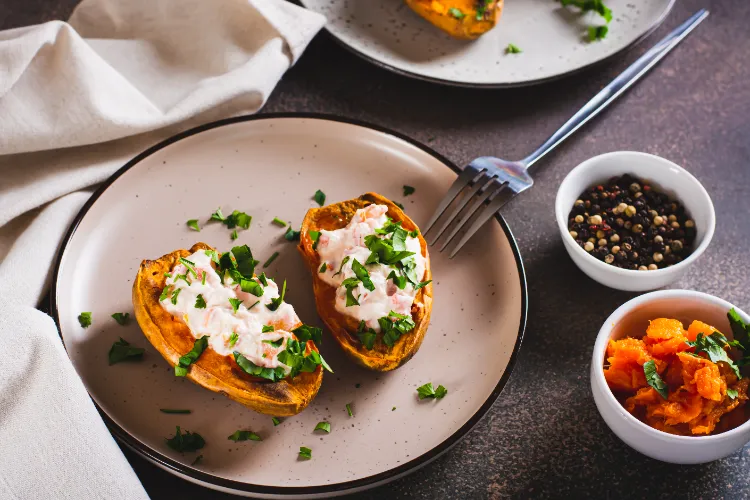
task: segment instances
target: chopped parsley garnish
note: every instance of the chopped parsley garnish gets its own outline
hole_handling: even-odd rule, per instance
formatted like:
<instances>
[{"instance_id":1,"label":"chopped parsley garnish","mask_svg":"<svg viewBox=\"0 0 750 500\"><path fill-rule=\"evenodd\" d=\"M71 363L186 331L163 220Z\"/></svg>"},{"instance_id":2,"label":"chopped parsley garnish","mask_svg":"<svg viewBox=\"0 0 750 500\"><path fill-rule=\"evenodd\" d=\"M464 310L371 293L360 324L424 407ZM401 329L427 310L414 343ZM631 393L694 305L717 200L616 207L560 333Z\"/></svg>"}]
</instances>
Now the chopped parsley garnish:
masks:
<instances>
[{"instance_id":1,"label":"chopped parsley garnish","mask_svg":"<svg viewBox=\"0 0 750 500\"><path fill-rule=\"evenodd\" d=\"M286 227L287 225L287 223L277 217L274 217L272 221L272 223L279 225L281 227Z\"/></svg>"},{"instance_id":2,"label":"chopped parsley garnish","mask_svg":"<svg viewBox=\"0 0 750 500\"><path fill-rule=\"evenodd\" d=\"M234 229L237 227L247 230L251 223L252 217L246 213L235 210L227 217L224 216L220 208L211 214L210 220L218 221L224 224L229 229ZM236 230L233 234L233 239L236 239Z\"/></svg>"},{"instance_id":3,"label":"chopped parsley garnish","mask_svg":"<svg viewBox=\"0 0 750 500\"><path fill-rule=\"evenodd\" d=\"M192 350L179 358L178 364L174 366L175 376L183 377L187 375L190 365L196 361L207 347L209 337L204 335L195 341Z\"/></svg>"},{"instance_id":4,"label":"chopped parsley garnish","mask_svg":"<svg viewBox=\"0 0 750 500\"><path fill-rule=\"evenodd\" d=\"M414 288L415 291L420 289L432 282L432 280L426 280L428 281L421 282L417 285Z\"/></svg>"},{"instance_id":5,"label":"chopped parsley garnish","mask_svg":"<svg viewBox=\"0 0 750 500\"><path fill-rule=\"evenodd\" d=\"M437 389L433 388L432 383L427 383L417 388L417 392L420 400L429 398L436 399L442 399L447 394L447 390L443 385L439 385Z\"/></svg>"},{"instance_id":6,"label":"chopped parsley garnish","mask_svg":"<svg viewBox=\"0 0 750 500\"><path fill-rule=\"evenodd\" d=\"M274 326L270 325L263 325L262 328L262 333L271 332L275 331L275 330Z\"/></svg>"},{"instance_id":7,"label":"chopped parsley garnish","mask_svg":"<svg viewBox=\"0 0 750 500\"><path fill-rule=\"evenodd\" d=\"M397 248L405 239L400 235L396 238L391 240L377 237L377 235L369 235L365 237L365 245L372 252L364 264L382 263L388 265L396 265L416 253L409 251L404 248Z\"/></svg>"},{"instance_id":8,"label":"chopped parsley garnish","mask_svg":"<svg viewBox=\"0 0 750 500\"><path fill-rule=\"evenodd\" d=\"M411 186L405 185L403 187L403 196L406 197L414 193L415 192L415 188Z\"/></svg>"},{"instance_id":9,"label":"chopped parsley garnish","mask_svg":"<svg viewBox=\"0 0 750 500\"><path fill-rule=\"evenodd\" d=\"M90 312L84 312L80 313L77 319L78 319L79 323L82 328L88 328L92 323L92 313Z\"/></svg>"},{"instance_id":10,"label":"chopped parsley garnish","mask_svg":"<svg viewBox=\"0 0 750 500\"><path fill-rule=\"evenodd\" d=\"M731 399L733 400L737 398L738 394L738 392L737 390L728 388L726 391L727 396Z\"/></svg>"},{"instance_id":11,"label":"chopped parsley garnish","mask_svg":"<svg viewBox=\"0 0 750 500\"><path fill-rule=\"evenodd\" d=\"M317 190L314 195L313 198L315 201L319 206L323 206L325 204L326 196L321 190Z\"/></svg>"},{"instance_id":12,"label":"chopped parsley garnish","mask_svg":"<svg viewBox=\"0 0 750 500\"><path fill-rule=\"evenodd\" d=\"M272 421L274 426L278 426L281 422L281 420L280 419L276 417L272 417Z\"/></svg>"},{"instance_id":13,"label":"chopped parsley garnish","mask_svg":"<svg viewBox=\"0 0 750 500\"><path fill-rule=\"evenodd\" d=\"M247 308L249 310L256 306L256 305L260 303L260 301L259 300L254 303L254 304Z\"/></svg>"},{"instance_id":14,"label":"chopped parsley garnish","mask_svg":"<svg viewBox=\"0 0 750 500\"><path fill-rule=\"evenodd\" d=\"M179 426L176 426L176 435L171 438L165 438L167 445L174 450L181 453L188 452L193 452L203 448L205 445L205 441L200 434L187 431L183 434Z\"/></svg>"},{"instance_id":15,"label":"chopped parsley garnish","mask_svg":"<svg viewBox=\"0 0 750 500\"><path fill-rule=\"evenodd\" d=\"M283 379L285 376L284 368L280 366L275 368L265 368L256 365L235 350L233 353L236 363L242 370L251 375L266 379L272 382L276 382Z\"/></svg>"},{"instance_id":16,"label":"chopped parsley garnish","mask_svg":"<svg viewBox=\"0 0 750 500\"><path fill-rule=\"evenodd\" d=\"M130 316L129 313L113 313L111 316L119 325L123 326L127 324Z\"/></svg>"},{"instance_id":17,"label":"chopped parsley garnish","mask_svg":"<svg viewBox=\"0 0 750 500\"><path fill-rule=\"evenodd\" d=\"M398 288L402 290L405 289L406 283L407 285L407 280L405 276L401 275L397 275L395 271L391 271L389 275L388 274L387 279L392 279L394 283Z\"/></svg>"},{"instance_id":18,"label":"chopped parsley garnish","mask_svg":"<svg viewBox=\"0 0 750 500\"><path fill-rule=\"evenodd\" d=\"M487 9L492 0L481 0L479 1L480 5L477 7L476 16L476 20L479 21L483 20L487 11Z\"/></svg>"},{"instance_id":19,"label":"chopped parsley garnish","mask_svg":"<svg viewBox=\"0 0 750 500\"><path fill-rule=\"evenodd\" d=\"M237 314L236 313L239 307L242 303L242 299L233 298L229 298L228 300L232 307L233 313Z\"/></svg>"},{"instance_id":20,"label":"chopped parsley garnish","mask_svg":"<svg viewBox=\"0 0 750 500\"><path fill-rule=\"evenodd\" d=\"M352 264L352 269L355 275L362 283L365 288L370 291L374 291L375 287L366 268L354 258Z\"/></svg>"},{"instance_id":21,"label":"chopped parsley garnish","mask_svg":"<svg viewBox=\"0 0 750 500\"><path fill-rule=\"evenodd\" d=\"M522 53L522 51L519 47L512 43L509 43L506 48L506 53L509 54L517 54Z\"/></svg>"},{"instance_id":22,"label":"chopped parsley garnish","mask_svg":"<svg viewBox=\"0 0 750 500\"><path fill-rule=\"evenodd\" d=\"M366 349L370 350L373 349L374 344L376 340L376 334L375 330L371 328L367 328L366 324L364 320L361 320L359 326L357 334L360 341Z\"/></svg>"},{"instance_id":23,"label":"chopped parsley garnish","mask_svg":"<svg viewBox=\"0 0 750 500\"><path fill-rule=\"evenodd\" d=\"M345 264L350 260L350 256L345 256L340 265L339 270L332 276L335 276L341 273Z\"/></svg>"},{"instance_id":24,"label":"chopped parsley garnish","mask_svg":"<svg viewBox=\"0 0 750 500\"><path fill-rule=\"evenodd\" d=\"M262 342L270 345L274 347L275 348L280 348L283 343L284 339L280 338L281 339L273 340L263 340ZM271 326L272 330L269 331L273 331L273 329ZM266 331L265 329L264 332Z\"/></svg>"},{"instance_id":25,"label":"chopped parsley garnish","mask_svg":"<svg viewBox=\"0 0 750 500\"><path fill-rule=\"evenodd\" d=\"M312 451L310 448L306 447L300 447L299 456L300 458L307 459L311 459L312 457Z\"/></svg>"},{"instance_id":26,"label":"chopped parsley garnish","mask_svg":"<svg viewBox=\"0 0 750 500\"><path fill-rule=\"evenodd\" d=\"M455 18L460 20L464 18L465 14L459 9L454 7L448 10L449 14Z\"/></svg>"},{"instance_id":27,"label":"chopped parsley garnish","mask_svg":"<svg viewBox=\"0 0 750 500\"><path fill-rule=\"evenodd\" d=\"M298 241L300 238L300 231L296 231L292 229L291 222L284 235L284 238L288 241Z\"/></svg>"},{"instance_id":28,"label":"chopped parsley garnish","mask_svg":"<svg viewBox=\"0 0 750 500\"><path fill-rule=\"evenodd\" d=\"M325 421L320 421L316 426L314 430L315 431L319 430L323 431L327 433L330 433L331 429L331 427L330 423Z\"/></svg>"},{"instance_id":29,"label":"chopped parsley garnish","mask_svg":"<svg viewBox=\"0 0 750 500\"><path fill-rule=\"evenodd\" d=\"M161 412L167 414L192 414L191 410L187 409L160 409Z\"/></svg>"},{"instance_id":30,"label":"chopped parsley garnish","mask_svg":"<svg viewBox=\"0 0 750 500\"><path fill-rule=\"evenodd\" d=\"M238 340L238 334L235 332L234 332L230 335L229 340L229 346L230 348L234 347L234 346Z\"/></svg>"},{"instance_id":31,"label":"chopped parsley garnish","mask_svg":"<svg viewBox=\"0 0 750 500\"><path fill-rule=\"evenodd\" d=\"M238 235L237 230L233 230L233 231L230 236L231 240L233 241L237 239L238 239Z\"/></svg>"},{"instance_id":32,"label":"chopped parsley garnish","mask_svg":"<svg viewBox=\"0 0 750 500\"><path fill-rule=\"evenodd\" d=\"M345 406L346 408L347 414L348 412L349 417L352 417L353 416L353 412L351 407L351 403L347 403Z\"/></svg>"},{"instance_id":33,"label":"chopped parsley garnish","mask_svg":"<svg viewBox=\"0 0 750 500\"><path fill-rule=\"evenodd\" d=\"M403 204L399 202L395 201L394 200L394 204L403 211L405 208Z\"/></svg>"},{"instance_id":34,"label":"chopped parsley garnish","mask_svg":"<svg viewBox=\"0 0 750 500\"><path fill-rule=\"evenodd\" d=\"M276 311L283 302L286 290L286 281L285 279L282 286L282 290L280 296L271 300L271 303L265 305L270 311Z\"/></svg>"},{"instance_id":35,"label":"chopped parsley garnish","mask_svg":"<svg viewBox=\"0 0 750 500\"><path fill-rule=\"evenodd\" d=\"M268 286L268 282L265 273L260 273L262 274L258 276L258 279L263 286Z\"/></svg>"},{"instance_id":36,"label":"chopped parsley garnish","mask_svg":"<svg viewBox=\"0 0 750 500\"><path fill-rule=\"evenodd\" d=\"M734 340L740 344L742 350L746 351L750 351L750 325L744 322L735 309L732 308L727 315L733 335Z\"/></svg>"},{"instance_id":37,"label":"chopped parsley garnish","mask_svg":"<svg viewBox=\"0 0 750 500\"><path fill-rule=\"evenodd\" d=\"M240 286L242 291L253 295L257 297L261 297L264 292L263 287L257 282L255 280L242 278L240 281Z\"/></svg>"},{"instance_id":38,"label":"chopped parsley garnish","mask_svg":"<svg viewBox=\"0 0 750 500\"><path fill-rule=\"evenodd\" d=\"M609 28L605 25L598 26L588 26L588 35L589 41L595 41L604 39L607 36Z\"/></svg>"},{"instance_id":39,"label":"chopped parsley garnish","mask_svg":"<svg viewBox=\"0 0 750 500\"><path fill-rule=\"evenodd\" d=\"M354 297L353 293L353 289L356 287L356 283L354 286L346 286L346 307L356 306L360 306L358 299L358 297Z\"/></svg>"},{"instance_id":40,"label":"chopped parsley garnish","mask_svg":"<svg viewBox=\"0 0 750 500\"><path fill-rule=\"evenodd\" d=\"M231 435L227 438L235 442L251 440L254 441L262 441L262 438L257 434L253 432L245 430L237 430Z\"/></svg>"},{"instance_id":41,"label":"chopped parsley garnish","mask_svg":"<svg viewBox=\"0 0 750 500\"><path fill-rule=\"evenodd\" d=\"M171 302L174 306L175 305L177 304L178 297L182 289L177 289L173 291L171 297Z\"/></svg>"},{"instance_id":42,"label":"chopped parsley garnish","mask_svg":"<svg viewBox=\"0 0 750 500\"><path fill-rule=\"evenodd\" d=\"M695 341L686 341L687 344L695 349L695 355L699 355L704 352L713 363L724 362L728 364L738 379L742 377L737 366L729 356L724 347L730 345L725 336L717 331L706 337L702 332L698 334Z\"/></svg>"},{"instance_id":43,"label":"chopped parsley garnish","mask_svg":"<svg viewBox=\"0 0 750 500\"><path fill-rule=\"evenodd\" d=\"M580 8L583 13L592 10L600 14L608 24L612 19L612 11L604 4L603 0L560 0L563 6L567 6L571 5Z\"/></svg>"},{"instance_id":44,"label":"chopped parsley garnish","mask_svg":"<svg viewBox=\"0 0 750 500\"><path fill-rule=\"evenodd\" d=\"M318 271L319 273L323 273L326 271L327 267L327 263L325 262L323 262L320 267Z\"/></svg>"},{"instance_id":45,"label":"chopped parsley garnish","mask_svg":"<svg viewBox=\"0 0 750 500\"><path fill-rule=\"evenodd\" d=\"M192 219L187 221L187 226L194 230L199 232L200 230L200 228L198 224L198 220L196 219Z\"/></svg>"},{"instance_id":46,"label":"chopped parsley garnish","mask_svg":"<svg viewBox=\"0 0 750 500\"><path fill-rule=\"evenodd\" d=\"M279 252L274 252L263 265L263 267L264 269L271 265L272 262L279 256Z\"/></svg>"},{"instance_id":47,"label":"chopped parsley garnish","mask_svg":"<svg viewBox=\"0 0 750 500\"><path fill-rule=\"evenodd\" d=\"M207 271L203 271L202 273L202 277L201 281L202 285L204 285L206 284L207 274L208 274Z\"/></svg>"},{"instance_id":48,"label":"chopped parsley garnish","mask_svg":"<svg viewBox=\"0 0 750 500\"><path fill-rule=\"evenodd\" d=\"M205 255L209 256L212 261L216 264L219 265L220 263L219 258L216 251L214 250L204 250Z\"/></svg>"},{"instance_id":49,"label":"chopped parsley garnish","mask_svg":"<svg viewBox=\"0 0 750 500\"><path fill-rule=\"evenodd\" d=\"M322 329L314 326L304 324L292 330L292 332L296 337L298 341L304 344L309 340L313 340L316 345L322 345Z\"/></svg>"},{"instance_id":50,"label":"chopped parsley garnish","mask_svg":"<svg viewBox=\"0 0 750 500\"><path fill-rule=\"evenodd\" d=\"M312 248L315 250L317 249L319 238L321 233L319 231L309 230L308 234L313 242Z\"/></svg>"},{"instance_id":51,"label":"chopped parsley garnish","mask_svg":"<svg viewBox=\"0 0 750 500\"><path fill-rule=\"evenodd\" d=\"M382 340L388 347L392 347L400 337L413 329L416 325L412 318L409 316L399 314L393 311L390 311L388 316L379 318L378 322L382 332L383 336ZM395 320L391 318L396 318Z\"/></svg>"},{"instance_id":52,"label":"chopped parsley garnish","mask_svg":"<svg viewBox=\"0 0 750 500\"><path fill-rule=\"evenodd\" d=\"M661 398L668 399L668 386L663 380L657 372L654 360L650 360L643 364L643 370L647 383L663 397Z\"/></svg>"},{"instance_id":53,"label":"chopped parsley garnish","mask_svg":"<svg viewBox=\"0 0 750 500\"><path fill-rule=\"evenodd\" d=\"M160 302L165 300L167 299L172 288L172 285L167 285L162 291L161 296L160 294L159 300ZM85 314L89 314L90 316L90 313L82 313Z\"/></svg>"},{"instance_id":54,"label":"chopped parsley garnish","mask_svg":"<svg viewBox=\"0 0 750 500\"><path fill-rule=\"evenodd\" d=\"M224 222L226 219L221 210L221 208L218 208L215 212L211 214L210 219L211 220L219 221L220 222Z\"/></svg>"},{"instance_id":55,"label":"chopped parsley garnish","mask_svg":"<svg viewBox=\"0 0 750 500\"><path fill-rule=\"evenodd\" d=\"M313 372L319 365L330 372L333 372L317 351L311 351L305 356L305 344L293 339L288 339L286 349L278 354L278 358L279 362L289 367L290 371L288 375L289 378L294 378L301 372ZM245 357L240 353L235 351L233 354L236 362L246 373L269 380L273 382L279 381L287 376L283 367L280 366L273 369L269 368L259 367Z\"/></svg>"},{"instance_id":56,"label":"chopped parsley garnish","mask_svg":"<svg viewBox=\"0 0 750 500\"><path fill-rule=\"evenodd\" d=\"M175 283L181 279L187 283L189 287L190 284L191 286L191 279L190 281L187 274L177 274L174 278Z\"/></svg>"},{"instance_id":57,"label":"chopped parsley garnish","mask_svg":"<svg viewBox=\"0 0 750 500\"><path fill-rule=\"evenodd\" d=\"M179 261L180 263L185 266L189 274L190 274L194 277L197 277L197 273L195 269L195 265L193 262L181 257L180 256Z\"/></svg>"},{"instance_id":58,"label":"chopped parsley garnish","mask_svg":"<svg viewBox=\"0 0 750 500\"><path fill-rule=\"evenodd\" d=\"M108 353L109 365L112 365L123 361L141 359L146 349L133 347L126 341L122 338L118 341L114 342Z\"/></svg>"},{"instance_id":59,"label":"chopped parsley garnish","mask_svg":"<svg viewBox=\"0 0 750 500\"><path fill-rule=\"evenodd\" d=\"M202 309L206 308L206 303L202 294L198 294L196 298L195 304L194 307L198 309Z\"/></svg>"}]
</instances>

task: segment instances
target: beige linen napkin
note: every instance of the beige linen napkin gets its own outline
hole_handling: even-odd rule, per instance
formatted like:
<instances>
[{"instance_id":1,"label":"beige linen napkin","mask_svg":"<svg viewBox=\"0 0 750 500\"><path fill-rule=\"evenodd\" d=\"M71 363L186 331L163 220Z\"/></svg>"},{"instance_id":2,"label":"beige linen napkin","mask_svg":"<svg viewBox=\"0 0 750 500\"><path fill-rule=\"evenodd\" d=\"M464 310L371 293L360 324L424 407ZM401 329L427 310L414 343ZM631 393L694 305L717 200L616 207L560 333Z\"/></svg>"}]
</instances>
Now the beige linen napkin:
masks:
<instances>
[{"instance_id":1,"label":"beige linen napkin","mask_svg":"<svg viewBox=\"0 0 750 500\"><path fill-rule=\"evenodd\" d=\"M56 251L72 219L89 196L91 186L101 182L132 157L165 137L201 122L259 110L284 72L294 63L324 22L323 17L281 0L83 0L68 22L54 22L0 32L0 346L0 498L109 499L146 498L145 492L98 415L82 383L69 362L52 319L34 308L45 292Z\"/></svg>"}]
</instances>

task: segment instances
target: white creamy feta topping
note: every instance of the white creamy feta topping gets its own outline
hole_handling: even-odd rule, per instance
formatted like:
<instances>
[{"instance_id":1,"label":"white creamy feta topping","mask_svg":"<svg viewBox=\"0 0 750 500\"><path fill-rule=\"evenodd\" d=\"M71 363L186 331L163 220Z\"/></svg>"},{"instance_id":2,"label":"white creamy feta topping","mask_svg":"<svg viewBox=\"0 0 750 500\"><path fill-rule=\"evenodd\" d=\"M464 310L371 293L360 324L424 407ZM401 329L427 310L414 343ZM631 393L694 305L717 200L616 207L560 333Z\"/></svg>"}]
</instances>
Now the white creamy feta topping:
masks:
<instances>
[{"instance_id":1,"label":"white creamy feta topping","mask_svg":"<svg viewBox=\"0 0 750 500\"><path fill-rule=\"evenodd\" d=\"M371 253L365 243L365 237L375 234L375 230L383 228L389 220L386 215L387 205L370 205L362 209L359 209L346 227L332 231L321 230L317 245L317 252L327 269L318 275L327 283L337 287L335 308L340 312L366 322L366 326L380 332L378 319L389 315L390 311L409 316L416 293L412 284L408 282L402 291L387 276L396 268L381 263L365 265L375 289L370 292L361 282L351 291L360 304L346 307L346 287L342 286L343 280L356 276L351 267L355 259L363 266ZM425 271L425 261L418 238L409 236L405 240L406 250L414 252L416 276L422 282Z\"/></svg>"},{"instance_id":2,"label":"white creamy feta topping","mask_svg":"<svg viewBox=\"0 0 750 500\"><path fill-rule=\"evenodd\" d=\"M212 266L210 257L203 249L185 258L194 264L195 276L191 273L186 265L179 263L174 267L166 281L166 286L174 286L172 294L178 293L175 303L169 297L161 301L162 306L171 314L185 322L195 337L209 336L208 346L221 355L231 355L236 350L257 366L269 368L283 367L288 374L289 368L278 360L278 354L286 348L287 339L292 337L290 330L301 323L291 305L284 302L273 312L266 305L279 296L278 285L272 280L267 278L268 286L263 287L263 295L259 297L243 291L228 275L222 284L219 276ZM201 295L206 304L205 308L195 308L197 296ZM242 300L235 313L229 299L238 299ZM278 348L262 341L274 341L285 339ZM263 326L274 326L276 330L262 333ZM236 344L230 346L232 334L237 334Z\"/></svg>"}]
</instances>

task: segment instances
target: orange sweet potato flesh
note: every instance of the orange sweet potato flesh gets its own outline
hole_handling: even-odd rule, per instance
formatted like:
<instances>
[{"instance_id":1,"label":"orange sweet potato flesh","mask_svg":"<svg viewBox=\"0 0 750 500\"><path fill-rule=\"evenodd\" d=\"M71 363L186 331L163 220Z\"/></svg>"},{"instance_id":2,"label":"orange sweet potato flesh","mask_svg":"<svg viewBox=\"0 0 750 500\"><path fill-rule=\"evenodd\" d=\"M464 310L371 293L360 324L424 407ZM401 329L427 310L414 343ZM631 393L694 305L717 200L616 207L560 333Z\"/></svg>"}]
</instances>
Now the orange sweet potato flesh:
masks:
<instances>
[{"instance_id":1,"label":"orange sweet potato flesh","mask_svg":"<svg viewBox=\"0 0 750 500\"><path fill-rule=\"evenodd\" d=\"M694 321L686 331L680 321L666 318L652 320L642 339L628 337L610 341L607 350L607 364L604 374L609 386L628 411L652 427L675 435L704 435L712 433L719 427L722 432L741 424L745 420L743 412L732 412L736 409L744 406L748 398L747 392L750 379L746 378L738 379L729 365L724 362L715 363L703 356L694 356L694 349L685 342L696 339L698 333L709 335L718 330L700 321ZM668 386L668 396L666 400L647 383L642 366L652 359L655 364L656 370ZM726 394L728 389L737 390L737 397L733 399Z\"/></svg>"},{"instance_id":2,"label":"orange sweet potato flesh","mask_svg":"<svg viewBox=\"0 0 750 500\"><path fill-rule=\"evenodd\" d=\"M232 356L223 356L208 347L191 366L186 378L207 389L224 395L259 413L276 416L290 416L299 413L314 399L321 385L323 374L320 366L313 372L301 373L292 380L284 379L275 383L249 375L238 366ZM176 365L180 357L191 350L196 340L187 325L170 314L160 305L159 298L166 281L164 274L172 270L180 257L185 258L199 250L213 249L205 243L197 243L188 250L176 250L155 260L144 260L141 264L133 286L132 296L136 319L145 336L171 366ZM306 346L307 352L318 349L311 339ZM302 324L293 325L278 325L290 330Z\"/></svg>"},{"instance_id":3,"label":"orange sweet potato flesh","mask_svg":"<svg viewBox=\"0 0 750 500\"><path fill-rule=\"evenodd\" d=\"M333 230L345 227L358 210L372 204L387 205L387 216L395 221L402 223L402 227L408 231L418 229L415 223L396 205L390 200L378 194L370 192L357 198L319 208L310 209L303 220L298 248L312 276L317 311L336 341L348 356L361 365L375 371L389 371L400 367L415 355L423 340L428 328L432 306L433 288L431 283L418 290L410 312L415 323L415 328L400 337L392 347L388 347L378 340L371 351L366 349L360 342L356 334L359 324L355 318L338 312L335 307L335 298L336 288L328 284L319 277L320 257L313 247L314 243L309 234L310 231ZM425 261L426 272L423 281L432 280L429 255L426 242L420 232L418 236Z\"/></svg>"}]
</instances>

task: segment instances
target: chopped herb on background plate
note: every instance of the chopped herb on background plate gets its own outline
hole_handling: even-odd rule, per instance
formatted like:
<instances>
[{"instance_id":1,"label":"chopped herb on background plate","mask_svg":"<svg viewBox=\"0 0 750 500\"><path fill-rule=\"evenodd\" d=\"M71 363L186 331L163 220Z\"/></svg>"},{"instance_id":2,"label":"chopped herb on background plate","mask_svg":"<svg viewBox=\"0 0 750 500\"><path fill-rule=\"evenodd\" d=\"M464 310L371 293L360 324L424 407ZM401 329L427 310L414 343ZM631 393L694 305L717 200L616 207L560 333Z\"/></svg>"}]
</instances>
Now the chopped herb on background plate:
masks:
<instances>
[{"instance_id":1,"label":"chopped herb on background plate","mask_svg":"<svg viewBox=\"0 0 750 500\"><path fill-rule=\"evenodd\" d=\"M415 188L411 186L405 185L403 187L403 196L405 197L410 195L414 193L415 192Z\"/></svg>"},{"instance_id":2,"label":"chopped herb on background plate","mask_svg":"<svg viewBox=\"0 0 750 500\"><path fill-rule=\"evenodd\" d=\"M230 236L231 240L233 241L237 239L238 239L238 235L237 230L233 230L233 231Z\"/></svg>"},{"instance_id":3,"label":"chopped herb on background plate","mask_svg":"<svg viewBox=\"0 0 750 500\"><path fill-rule=\"evenodd\" d=\"M399 202L395 201L394 200L394 204L399 207L402 211L406 209L405 208L404 205Z\"/></svg>"},{"instance_id":4,"label":"chopped herb on background plate","mask_svg":"<svg viewBox=\"0 0 750 500\"><path fill-rule=\"evenodd\" d=\"M447 389L440 384L436 390L431 382L423 385L417 388L417 392L420 400L429 398L436 399L442 399L447 393Z\"/></svg>"},{"instance_id":5,"label":"chopped herb on background plate","mask_svg":"<svg viewBox=\"0 0 750 500\"><path fill-rule=\"evenodd\" d=\"M273 262L279 255L279 252L274 252L269 258L263 265L263 267L264 269L270 266Z\"/></svg>"},{"instance_id":6,"label":"chopped herb on background plate","mask_svg":"<svg viewBox=\"0 0 750 500\"><path fill-rule=\"evenodd\" d=\"M82 328L88 328L92 323L92 313L90 312L84 312L80 313L77 319L78 319L79 323Z\"/></svg>"},{"instance_id":7,"label":"chopped herb on background plate","mask_svg":"<svg viewBox=\"0 0 750 500\"><path fill-rule=\"evenodd\" d=\"M320 421L316 426L314 430L315 431L319 430L323 431L327 433L330 433L331 429L331 427L330 423L325 421Z\"/></svg>"},{"instance_id":8,"label":"chopped herb on background plate","mask_svg":"<svg viewBox=\"0 0 750 500\"><path fill-rule=\"evenodd\" d=\"M321 190L317 190L314 195L313 198L316 203L318 203L319 206L323 206L325 204L326 196Z\"/></svg>"},{"instance_id":9,"label":"chopped herb on background plate","mask_svg":"<svg viewBox=\"0 0 750 500\"><path fill-rule=\"evenodd\" d=\"M353 416L353 412L351 407L351 403L347 403L345 406L348 414L351 418Z\"/></svg>"},{"instance_id":10,"label":"chopped herb on background plate","mask_svg":"<svg viewBox=\"0 0 750 500\"><path fill-rule=\"evenodd\" d=\"M272 417L272 421L274 426L278 426L281 422L281 420L280 419L276 417Z\"/></svg>"},{"instance_id":11,"label":"chopped herb on background plate","mask_svg":"<svg viewBox=\"0 0 750 500\"><path fill-rule=\"evenodd\" d=\"M312 459L312 454L311 456L312 451L310 448L304 447L300 447L299 456L300 458L307 459Z\"/></svg>"},{"instance_id":12,"label":"chopped herb on background plate","mask_svg":"<svg viewBox=\"0 0 750 500\"><path fill-rule=\"evenodd\" d=\"M129 320L129 313L114 313L110 316L120 325L123 326L127 324Z\"/></svg>"},{"instance_id":13,"label":"chopped herb on background plate","mask_svg":"<svg viewBox=\"0 0 750 500\"><path fill-rule=\"evenodd\" d=\"M191 410L187 409L160 409L161 412L167 414L191 414Z\"/></svg>"},{"instance_id":14,"label":"chopped herb on background plate","mask_svg":"<svg viewBox=\"0 0 750 500\"><path fill-rule=\"evenodd\" d=\"M395 405L394 408L393 406L391 411L395 411L396 409Z\"/></svg>"},{"instance_id":15,"label":"chopped herb on background plate","mask_svg":"<svg viewBox=\"0 0 750 500\"><path fill-rule=\"evenodd\" d=\"M198 224L198 220L196 219L192 219L187 221L187 226L194 230L199 232L200 230L200 228Z\"/></svg>"},{"instance_id":16,"label":"chopped herb on background plate","mask_svg":"<svg viewBox=\"0 0 750 500\"><path fill-rule=\"evenodd\" d=\"M165 438L167 445L174 450L181 453L188 452L193 452L203 448L205 445L205 441L200 434L187 431L183 434L181 431L180 426L176 426L176 433L174 437L170 438Z\"/></svg>"},{"instance_id":17,"label":"chopped herb on background plate","mask_svg":"<svg viewBox=\"0 0 750 500\"><path fill-rule=\"evenodd\" d=\"M109 366L126 360L141 360L146 349L131 346L129 343L122 338L120 340L113 343L108 354Z\"/></svg>"},{"instance_id":18,"label":"chopped herb on background plate","mask_svg":"<svg viewBox=\"0 0 750 500\"><path fill-rule=\"evenodd\" d=\"M275 216L271 222L283 228L287 226L287 223L279 218Z\"/></svg>"},{"instance_id":19,"label":"chopped herb on background plate","mask_svg":"<svg viewBox=\"0 0 750 500\"><path fill-rule=\"evenodd\" d=\"M603 40L607 36L609 28L605 24L600 26L588 26L588 37L590 42Z\"/></svg>"},{"instance_id":20,"label":"chopped herb on background plate","mask_svg":"<svg viewBox=\"0 0 750 500\"><path fill-rule=\"evenodd\" d=\"M519 47L512 43L509 43L507 47L506 48L506 53L509 54L517 54L522 53L522 51Z\"/></svg>"},{"instance_id":21,"label":"chopped herb on background plate","mask_svg":"<svg viewBox=\"0 0 750 500\"><path fill-rule=\"evenodd\" d=\"M300 238L300 231L296 231L292 229L292 227L291 223L290 223L284 235L284 238L288 241L298 241Z\"/></svg>"},{"instance_id":22,"label":"chopped herb on background plate","mask_svg":"<svg viewBox=\"0 0 750 500\"><path fill-rule=\"evenodd\" d=\"M262 441L262 438L257 434L251 431L243 430L238 430L231 434L227 439L237 442L250 440L253 441Z\"/></svg>"}]
</instances>

